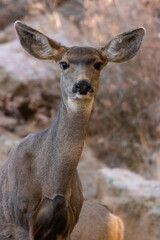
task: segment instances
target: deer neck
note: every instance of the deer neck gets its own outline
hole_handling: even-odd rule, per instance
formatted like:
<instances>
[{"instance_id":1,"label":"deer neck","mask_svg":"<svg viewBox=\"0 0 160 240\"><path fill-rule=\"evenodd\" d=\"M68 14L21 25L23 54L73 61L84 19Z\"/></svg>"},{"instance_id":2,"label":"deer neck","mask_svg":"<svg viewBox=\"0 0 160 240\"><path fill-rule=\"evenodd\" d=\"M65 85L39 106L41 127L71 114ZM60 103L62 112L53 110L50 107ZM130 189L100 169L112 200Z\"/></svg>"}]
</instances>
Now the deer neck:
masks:
<instances>
[{"instance_id":1,"label":"deer neck","mask_svg":"<svg viewBox=\"0 0 160 240\"><path fill-rule=\"evenodd\" d=\"M73 182L73 178L76 172L76 168L81 155L87 130L88 123L90 116L93 103L93 99L89 102L85 103L76 102L71 100L64 102L62 98L55 120L51 126L50 131L50 141L48 142L53 151L52 151L55 157L54 160L54 183L56 180L56 184L53 185L56 186L55 192L57 193L66 194L66 192L70 187Z\"/></svg>"},{"instance_id":2,"label":"deer neck","mask_svg":"<svg viewBox=\"0 0 160 240\"><path fill-rule=\"evenodd\" d=\"M84 102L68 99L69 100L65 101L64 102L62 98L60 105L56 118L56 130L57 130L56 134L56 138L57 144L62 142L64 142L63 143L63 148L67 147L66 148L67 151L69 146L69 148L73 147L73 149L70 149L72 154L74 150L75 152L79 149L75 150L75 144L83 145L87 130L88 123L91 113L93 104L93 100L91 100ZM55 125L53 122L53 129ZM62 146L60 143L58 146Z\"/></svg>"}]
</instances>

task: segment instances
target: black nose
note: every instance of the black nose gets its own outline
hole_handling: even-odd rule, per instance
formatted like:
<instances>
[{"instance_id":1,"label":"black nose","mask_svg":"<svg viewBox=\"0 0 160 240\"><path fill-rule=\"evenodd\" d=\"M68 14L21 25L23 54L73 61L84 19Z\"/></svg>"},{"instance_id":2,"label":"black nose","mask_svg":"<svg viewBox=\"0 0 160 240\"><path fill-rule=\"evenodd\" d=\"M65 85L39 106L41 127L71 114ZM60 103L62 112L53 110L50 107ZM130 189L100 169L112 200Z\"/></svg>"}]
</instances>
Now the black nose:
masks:
<instances>
[{"instance_id":1,"label":"black nose","mask_svg":"<svg viewBox=\"0 0 160 240\"><path fill-rule=\"evenodd\" d=\"M82 80L80 81L73 86L72 92L75 93L79 92L81 95L85 95L89 92L93 92L93 90L92 86L89 82L85 80Z\"/></svg>"}]
</instances>

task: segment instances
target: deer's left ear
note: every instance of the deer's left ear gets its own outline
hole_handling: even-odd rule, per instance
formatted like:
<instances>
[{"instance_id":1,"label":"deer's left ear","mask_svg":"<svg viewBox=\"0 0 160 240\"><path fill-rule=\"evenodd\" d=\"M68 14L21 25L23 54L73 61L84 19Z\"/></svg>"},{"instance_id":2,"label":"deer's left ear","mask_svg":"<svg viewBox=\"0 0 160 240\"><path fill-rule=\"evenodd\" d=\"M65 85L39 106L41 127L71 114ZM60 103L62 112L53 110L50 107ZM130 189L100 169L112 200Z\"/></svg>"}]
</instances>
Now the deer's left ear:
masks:
<instances>
[{"instance_id":1,"label":"deer's left ear","mask_svg":"<svg viewBox=\"0 0 160 240\"><path fill-rule=\"evenodd\" d=\"M145 29L143 28L139 28L132 30L119 35L114 38L104 47L102 49L105 53L107 57L108 62L121 62L126 61L130 59L135 56L139 49L144 35L145 33Z\"/></svg>"},{"instance_id":2,"label":"deer's left ear","mask_svg":"<svg viewBox=\"0 0 160 240\"><path fill-rule=\"evenodd\" d=\"M42 33L34 29L19 21L18 20L15 24L15 29L16 27L17 34L21 43L21 44L26 51L33 56L39 59L46 60L51 60L51 59L56 61L60 59L61 55L65 52L67 48L63 46L54 40L53 40L46 36Z\"/></svg>"}]
</instances>

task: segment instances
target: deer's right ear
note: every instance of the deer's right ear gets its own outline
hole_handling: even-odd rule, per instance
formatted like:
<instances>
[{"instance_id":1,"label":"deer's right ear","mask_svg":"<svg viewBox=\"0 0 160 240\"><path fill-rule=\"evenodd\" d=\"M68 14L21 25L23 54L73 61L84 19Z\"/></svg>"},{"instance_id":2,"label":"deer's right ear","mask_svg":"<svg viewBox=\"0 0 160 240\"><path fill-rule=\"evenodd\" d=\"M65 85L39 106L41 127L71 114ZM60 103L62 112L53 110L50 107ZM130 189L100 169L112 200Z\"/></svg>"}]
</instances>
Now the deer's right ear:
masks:
<instances>
[{"instance_id":1,"label":"deer's right ear","mask_svg":"<svg viewBox=\"0 0 160 240\"><path fill-rule=\"evenodd\" d=\"M108 62L121 62L126 61L134 57L138 51L140 47L143 37L145 33L145 29L142 27L141 27L124 33L119 35L114 38L104 47L102 49L106 55L107 57Z\"/></svg>"},{"instance_id":2,"label":"deer's right ear","mask_svg":"<svg viewBox=\"0 0 160 240\"><path fill-rule=\"evenodd\" d=\"M15 28L17 32L21 44L25 50L33 56L39 59L46 60L52 60L52 59L56 61L59 60L62 55L67 49L66 47L60 45L60 44L53 40L49 38L43 34L36 30L26 25L19 21L16 21L15 24Z\"/></svg>"}]
</instances>

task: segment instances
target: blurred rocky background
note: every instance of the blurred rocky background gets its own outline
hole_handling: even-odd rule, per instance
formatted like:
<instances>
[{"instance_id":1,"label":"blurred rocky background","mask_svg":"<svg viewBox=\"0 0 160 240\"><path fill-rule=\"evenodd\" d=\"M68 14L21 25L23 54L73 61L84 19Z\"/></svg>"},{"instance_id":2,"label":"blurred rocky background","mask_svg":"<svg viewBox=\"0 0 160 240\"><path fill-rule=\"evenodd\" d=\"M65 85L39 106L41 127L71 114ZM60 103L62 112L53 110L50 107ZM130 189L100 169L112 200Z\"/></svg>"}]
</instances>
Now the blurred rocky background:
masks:
<instances>
[{"instance_id":1,"label":"blurred rocky background","mask_svg":"<svg viewBox=\"0 0 160 240\"><path fill-rule=\"evenodd\" d=\"M14 28L14 21L21 20L67 46L80 45L103 46L114 36L128 30L141 26L146 27L146 34L141 49L135 58L128 62L119 64L110 63L102 72L100 85L89 126L85 147L79 167L85 197L96 199L109 206L115 213L123 218L125 225L125 240L160 240L160 234L160 102L160 0L143 0L139 1L131 0L50 0L0 0L0 161L4 160L12 147L22 138L31 132L39 131L49 125L54 118L60 98L59 79L59 68L54 62L36 60L23 51L17 39Z\"/></svg>"}]
</instances>

